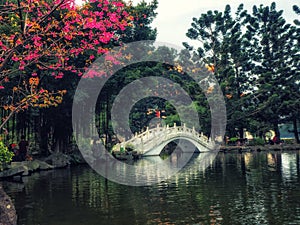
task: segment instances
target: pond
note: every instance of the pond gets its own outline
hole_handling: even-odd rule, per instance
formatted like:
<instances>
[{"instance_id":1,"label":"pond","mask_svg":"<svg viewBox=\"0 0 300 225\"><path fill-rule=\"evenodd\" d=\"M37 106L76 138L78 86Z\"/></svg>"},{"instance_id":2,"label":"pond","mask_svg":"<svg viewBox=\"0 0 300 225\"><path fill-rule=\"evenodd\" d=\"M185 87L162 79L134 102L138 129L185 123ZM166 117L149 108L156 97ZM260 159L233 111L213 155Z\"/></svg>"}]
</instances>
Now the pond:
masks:
<instances>
[{"instance_id":1,"label":"pond","mask_svg":"<svg viewBox=\"0 0 300 225\"><path fill-rule=\"evenodd\" d=\"M189 163L181 172L167 180L150 186L133 187L114 183L100 176L87 165L78 166L69 168L43 172L33 174L29 177L25 177L19 182L3 182L4 188L14 201L18 215L18 225L102 225L170 224L226 224L230 225L239 224L268 224L272 225L295 224L300 224L300 154L297 150L292 152L264 152L242 153L220 153L213 159L205 170L196 164L203 153L193 155Z\"/></svg>"}]
</instances>

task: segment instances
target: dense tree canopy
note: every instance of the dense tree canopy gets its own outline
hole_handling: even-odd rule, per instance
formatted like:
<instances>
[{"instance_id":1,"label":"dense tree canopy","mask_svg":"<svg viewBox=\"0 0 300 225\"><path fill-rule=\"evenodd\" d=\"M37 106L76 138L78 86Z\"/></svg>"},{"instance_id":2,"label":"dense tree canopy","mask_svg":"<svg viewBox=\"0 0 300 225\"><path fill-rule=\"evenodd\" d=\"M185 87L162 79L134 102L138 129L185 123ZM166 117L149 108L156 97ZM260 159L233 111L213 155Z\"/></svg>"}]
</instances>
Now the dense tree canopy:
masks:
<instances>
[{"instance_id":1,"label":"dense tree canopy","mask_svg":"<svg viewBox=\"0 0 300 225\"><path fill-rule=\"evenodd\" d=\"M108 50L108 44L112 41L117 41L119 38L116 31L124 31L126 27L130 27L133 19L126 10L124 3L116 1L91 0L82 6L76 6L74 1L70 0L36 1L18 1L4 1L0 9L0 30L1 34L0 43L0 80L1 102L3 107L11 112L8 118L15 112L30 106L39 107L57 106L61 102L62 98L66 91L57 89L56 87L45 84L49 90L45 88L40 80L47 79L47 82L51 82L51 78L56 79L60 79L67 74L75 74L80 77L91 62L92 63L96 55L102 54ZM88 58L82 60L82 55L88 55ZM4 124L2 122L0 129Z\"/></svg>"},{"instance_id":2,"label":"dense tree canopy","mask_svg":"<svg viewBox=\"0 0 300 225\"><path fill-rule=\"evenodd\" d=\"M192 47L188 43L184 43L185 47L192 52L202 57L207 64L213 66L216 75L220 83L227 101L228 119L227 130L229 136L234 136L237 129L239 132L239 136L242 137L245 128L255 133L260 134L270 129L275 130L276 135L280 137L278 125L282 123L293 122L295 126L299 120L299 72L299 30L291 24L287 24L282 15L282 10L278 11L274 2L269 6L254 6L252 14L243 9L242 3L238 8L233 18L230 7L228 4L223 12L215 11L209 11L203 14L198 18L193 18L192 27L188 30L187 35L191 40L200 40L199 48ZM295 138L299 141L297 134L297 127L294 128ZM294 6L295 13L299 13L299 8ZM296 20L294 24L299 24Z\"/></svg>"},{"instance_id":3,"label":"dense tree canopy","mask_svg":"<svg viewBox=\"0 0 300 225\"><path fill-rule=\"evenodd\" d=\"M0 83L2 103L2 119L6 119L1 126L8 130L8 141L18 140L16 133L25 133L29 137L34 139L35 146L45 153L49 150L61 150L65 151L72 140L71 109L74 92L82 74L85 70L97 57L122 42L155 39L157 31L149 26L156 14L157 0L149 4L142 2L136 6L119 1L92 0L81 6L76 6L73 1L62 0L60 1L3 1L3 7L1 13L1 23L0 30L7 35L1 36L1 79ZM103 133L108 133L107 126L108 116L103 108L100 115L105 122L101 125ZM6 32L9 27L13 27L13 31ZM24 103L22 107L18 107L20 102ZM23 99L28 99L25 106ZM50 106L58 106L55 108L47 108ZM16 116L14 112L19 112ZM31 57L34 53L35 57Z\"/></svg>"},{"instance_id":4,"label":"dense tree canopy","mask_svg":"<svg viewBox=\"0 0 300 225\"><path fill-rule=\"evenodd\" d=\"M156 16L157 0L147 3L143 1L135 6L119 1L91 0L80 6L76 6L72 0L22 1L16 0L12 1L2 0L0 11L0 60L1 128L8 130L7 142L16 141L21 133L34 140L35 148L46 154L51 150L66 151L73 142L71 118L71 111L74 93L81 76L89 65L99 56L115 46L128 42L144 40L156 40L157 30L150 25ZM234 13L229 5L222 11L210 10L194 19L186 35L193 40L199 40L197 47L184 43L192 58L196 55L206 63L209 70L214 72L224 94L227 108L227 136L243 136L245 129L260 136L269 129L273 129L280 136L278 126L282 123L293 123L292 131L299 142L298 127L300 113L299 92L299 56L299 20L295 20L294 24L288 24L282 16L282 11L278 11L274 2L269 6L254 6L252 13L247 12L241 4ZM96 124L99 134L104 134L107 141L113 137L109 113L115 97L122 88L134 80L146 76L168 76L181 85L192 97L200 118L201 130L209 136L211 119L206 93L198 89L198 84L186 77L183 70L168 65L148 62L128 67L111 78L100 94L96 111ZM172 104L154 96L136 104L130 115L131 128L135 132L142 130L155 116L155 109L162 111L167 124L180 123L180 119ZM168 48L161 48L154 52L149 49L158 59L162 56L172 59L184 56ZM299 6L294 6L295 13L299 15Z\"/></svg>"}]
</instances>

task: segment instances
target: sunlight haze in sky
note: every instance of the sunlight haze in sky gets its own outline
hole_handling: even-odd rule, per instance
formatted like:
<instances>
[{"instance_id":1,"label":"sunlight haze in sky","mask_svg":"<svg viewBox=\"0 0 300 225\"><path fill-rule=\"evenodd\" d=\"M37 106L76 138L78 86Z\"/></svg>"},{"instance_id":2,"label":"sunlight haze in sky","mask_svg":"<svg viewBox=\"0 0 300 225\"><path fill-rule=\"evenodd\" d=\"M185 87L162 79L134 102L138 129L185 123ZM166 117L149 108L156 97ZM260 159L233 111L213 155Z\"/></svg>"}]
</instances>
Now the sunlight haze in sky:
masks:
<instances>
[{"instance_id":1,"label":"sunlight haze in sky","mask_svg":"<svg viewBox=\"0 0 300 225\"><path fill-rule=\"evenodd\" d=\"M159 3L157 11L158 14L156 18L153 23L153 27L156 27L158 31L157 41L168 42L182 47L182 42L190 40L185 35L187 31L191 26L192 18L195 17L199 18L202 13L205 13L209 10L213 10L224 11L226 5L228 4L231 6L232 14L234 14L239 4L243 3L245 8L248 12L252 12L253 4L258 6L262 4L265 6L270 6L273 1L267 0L248 0L244 1L240 0L229 0L225 1L217 0L184 0L186 1L178 0L158 0ZM283 17L290 23L299 16L298 16L293 12L292 7L294 4L300 6L300 0L275 0L277 10L284 10ZM134 5L135 4L141 1L139 0L133 0ZM151 0L146 0L146 2L151 2Z\"/></svg>"}]
</instances>

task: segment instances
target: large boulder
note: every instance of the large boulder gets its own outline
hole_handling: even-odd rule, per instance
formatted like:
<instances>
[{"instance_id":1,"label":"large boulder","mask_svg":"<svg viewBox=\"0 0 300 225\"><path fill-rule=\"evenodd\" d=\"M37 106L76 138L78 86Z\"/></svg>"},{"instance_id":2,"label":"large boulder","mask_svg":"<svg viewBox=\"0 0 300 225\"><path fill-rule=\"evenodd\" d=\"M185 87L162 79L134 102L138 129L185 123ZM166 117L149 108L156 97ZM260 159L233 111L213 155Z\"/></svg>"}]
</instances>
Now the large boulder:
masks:
<instances>
[{"instance_id":1,"label":"large boulder","mask_svg":"<svg viewBox=\"0 0 300 225\"><path fill-rule=\"evenodd\" d=\"M37 160L34 161L38 162L39 166L39 170L49 170L54 168L55 167L43 161Z\"/></svg>"},{"instance_id":2,"label":"large boulder","mask_svg":"<svg viewBox=\"0 0 300 225\"><path fill-rule=\"evenodd\" d=\"M51 165L55 168L62 168L67 166L71 164L70 161L70 157L62 153L54 153L52 154L45 159L45 162Z\"/></svg>"},{"instance_id":3,"label":"large boulder","mask_svg":"<svg viewBox=\"0 0 300 225\"><path fill-rule=\"evenodd\" d=\"M22 165L16 167L12 167L3 171L0 172L0 178L6 178L15 176L19 176L24 174L24 172L27 172L28 168Z\"/></svg>"},{"instance_id":4,"label":"large boulder","mask_svg":"<svg viewBox=\"0 0 300 225\"><path fill-rule=\"evenodd\" d=\"M16 211L11 199L10 198L4 191L1 185L0 186L0 225L16 225L17 223L17 216Z\"/></svg>"},{"instance_id":5,"label":"large boulder","mask_svg":"<svg viewBox=\"0 0 300 225\"><path fill-rule=\"evenodd\" d=\"M0 178L6 178L16 176L27 176L31 174L33 172L41 170L47 170L52 169L55 167L44 162L39 160L33 160L33 161L13 162L7 168L7 169L0 172Z\"/></svg>"},{"instance_id":6,"label":"large boulder","mask_svg":"<svg viewBox=\"0 0 300 225\"><path fill-rule=\"evenodd\" d=\"M36 160L32 160L34 161L26 161L24 162L24 166L26 166L30 172L32 172L38 170L40 167L40 165L38 161Z\"/></svg>"},{"instance_id":7,"label":"large boulder","mask_svg":"<svg viewBox=\"0 0 300 225\"><path fill-rule=\"evenodd\" d=\"M77 152L69 155L70 159L70 163L73 164L77 165L78 164L86 164L86 162L82 155L80 155L82 154Z\"/></svg>"}]
</instances>

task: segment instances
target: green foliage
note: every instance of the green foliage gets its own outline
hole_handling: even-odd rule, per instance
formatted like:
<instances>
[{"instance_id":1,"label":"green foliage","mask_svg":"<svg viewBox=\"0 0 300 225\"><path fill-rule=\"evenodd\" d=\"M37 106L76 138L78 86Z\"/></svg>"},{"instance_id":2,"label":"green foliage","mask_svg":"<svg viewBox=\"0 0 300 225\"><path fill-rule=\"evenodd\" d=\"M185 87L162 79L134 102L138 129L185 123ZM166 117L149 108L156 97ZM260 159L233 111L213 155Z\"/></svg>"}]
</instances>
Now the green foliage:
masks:
<instances>
[{"instance_id":1,"label":"green foliage","mask_svg":"<svg viewBox=\"0 0 300 225\"><path fill-rule=\"evenodd\" d=\"M229 141L234 142L235 142L239 139L237 137L233 137L229 139Z\"/></svg>"},{"instance_id":2,"label":"green foliage","mask_svg":"<svg viewBox=\"0 0 300 225\"><path fill-rule=\"evenodd\" d=\"M14 153L13 153L9 151L7 145L6 147L2 141L0 141L0 170L2 170L3 164L7 163L11 161L13 156L14 156Z\"/></svg>"},{"instance_id":3,"label":"green foliage","mask_svg":"<svg viewBox=\"0 0 300 225\"><path fill-rule=\"evenodd\" d=\"M134 17L134 20L131 27L127 27L125 31L120 31L121 37L121 41L126 43L135 41L148 40L155 40L157 35L157 31L156 29L151 27L151 23L152 23L157 14L155 11L156 10L158 6L158 0L154 0L148 3L144 1L139 2L136 6L130 5L127 9L128 13Z\"/></svg>"},{"instance_id":4,"label":"green foliage","mask_svg":"<svg viewBox=\"0 0 300 225\"><path fill-rule=\"evenodd\" d=\"M249 78L249 71L252 66L251 56L250 55L252 51L246 51L250 48L247 39L245 29L242 29L247 19L247 14L241 3L234 17L232 16L231 9L229 5L226 6L223 12L209 10L206 14L201 14L200 18L193 18L192 27L188 30L187 35L191 40L199 40L204 44L195 49L187 43L184 43L185 47L194 54L202 58L205 63L209 65L214 65L214 73L226 98L226 104L228 120L227 123L229 136L233 136L236 135L235 127L241 132L247 123L247 119L243 116L246 112L248 107L248 103L246 100L246 93L251 91L253 87Z\"/></svg>"},{"instance_id":5,"label":"green foliage","mask_svg":"<svg viewBox=\"0 0 300 225\"><path fill-rule=\"evenodd\" d=\"M295 5L293 7L294 12L298 15L300 16L300 10L299 6ZM296 19L295 21L294 19L294 23L299 26L300 26L300 20Z\"/></svg>"},{"instance_id":6,"label":"green foliage","mask_svg":"<svg viewBox=\"0 0 300 225\"><path fill-rule=\"evenodd\" d=\"M265 132L271 129L275 131L276 135L280 136L278 125L282 123L297 121L299 117L300 99L299 92L300 88L299 73L300 57L299 52L299 28L287 23L282 16L282 10L277 10L275 2L268 6L253 6L253 13L248 13L241 4L234 15L231 11L230 6L226 6L224 12L209 10L198 18L193 18L192 24L186 35L192 40L200 40L200 47L196 48L184 42L184 47L193 54L200 56L206 64L214 64L215 74L226 99L227 123L227 132L229 136L235 136L238 130L239 136L243 137L243 127L260 136ZM294 6L295 13L300 15L299 6ZM300 24L298 19L295 25Z\"/></svg>"},{"instance_id":7,"label":"green foliage","mask_svg":"<svg viewBox=\"0 0 300 225\"><path fill-rule=\"evenodd\" d=\"M254 139L250 141L248 145L253 146L263 146L265 144L265 140L262 138L254 138Z\"/></svg>"}]
</instances>

